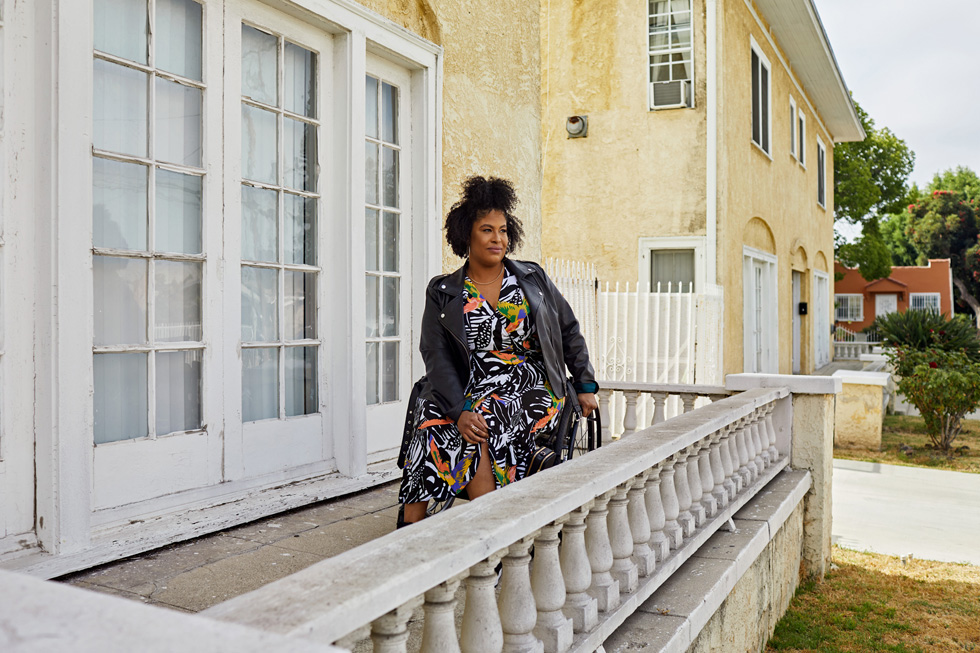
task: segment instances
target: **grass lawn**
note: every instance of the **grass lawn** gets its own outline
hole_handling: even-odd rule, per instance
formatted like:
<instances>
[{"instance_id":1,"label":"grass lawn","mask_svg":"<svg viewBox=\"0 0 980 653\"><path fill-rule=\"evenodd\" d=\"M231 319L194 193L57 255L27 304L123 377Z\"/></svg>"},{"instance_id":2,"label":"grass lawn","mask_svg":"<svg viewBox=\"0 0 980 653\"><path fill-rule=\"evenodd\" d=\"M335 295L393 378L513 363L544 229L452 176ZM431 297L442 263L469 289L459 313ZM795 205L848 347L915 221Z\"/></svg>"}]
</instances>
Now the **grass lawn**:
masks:
<instances>
[{"instance_id":1,"label":"grass lawn","mask_svg":"<svg viewBox=\"0 0 980 653\"><path fill-rule=\"evenodd\" d=\"M765 651L867 652L888 651L897 652L980 651L980 566L913 560L904 565L898 558L875 554L862 553L834 547L833 560L835 567L822 583L808 582L799 588L787 613L778 623Z\"/></svg>"},{"instance_id":2,"label":"grass lawn","mask_svg":"<svg viewBox=\"0 0 980 653\"><path fill-rule=\"evenodd\" d=\"M964 420L962 431L953 443L953 448L968 447L948 458L943 454L926 447L930 444L930 439L925 430L923 418L916 416L891 415L884 418L882 438L882 451L878 451L835 448L833 455L837 458L902 465L927 467L964 472L980 473L980 421ZM912 448L903 451L902 444Z\"/></svg>"}]
</instances>

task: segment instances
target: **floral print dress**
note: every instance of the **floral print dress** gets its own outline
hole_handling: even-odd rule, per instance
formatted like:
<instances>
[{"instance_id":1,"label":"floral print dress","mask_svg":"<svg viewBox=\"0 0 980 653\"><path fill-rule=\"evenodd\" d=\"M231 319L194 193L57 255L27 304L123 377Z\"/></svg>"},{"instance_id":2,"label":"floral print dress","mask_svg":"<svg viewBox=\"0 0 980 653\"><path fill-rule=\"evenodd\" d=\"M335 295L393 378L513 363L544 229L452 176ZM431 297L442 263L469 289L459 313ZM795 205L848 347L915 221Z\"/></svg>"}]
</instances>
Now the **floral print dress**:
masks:
<instances>
[{"instance_id":1,"label":"floral print dress","mask_svg":"<svg viewBox=\"0 0 980 653\"><path fill-rule=\"evenodd\" d=\"M496 487L505 485L525 477L536 436L548 434L557 426L564 399L556 397L547 379L544 362L532 315L516 278L508 271L503 279L496 310L467 276L464 284L464 323L470 357L470 378L465 390L465 409L481 413L489 427L488 450ZM463 441L454 421L442 414L436 404L419 397L415 412L415 428L406 458L399 499L403 503L433 500L442 501L460 492L473 477L481 459L480 446Z\"/></svg>"}]
</instances>

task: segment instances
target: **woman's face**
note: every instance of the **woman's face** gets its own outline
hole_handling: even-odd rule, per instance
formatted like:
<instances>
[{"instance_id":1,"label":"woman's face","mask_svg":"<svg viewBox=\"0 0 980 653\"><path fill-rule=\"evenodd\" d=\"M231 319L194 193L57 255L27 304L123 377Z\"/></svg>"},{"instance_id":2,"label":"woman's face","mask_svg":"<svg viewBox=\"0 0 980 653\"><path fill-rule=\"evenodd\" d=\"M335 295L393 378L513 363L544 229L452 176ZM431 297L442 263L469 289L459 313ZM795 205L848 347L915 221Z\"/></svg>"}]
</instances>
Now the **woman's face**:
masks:
<instances>
[{"instance_id":1,"label":"woman's face","mask_svg":"<svg viewBox=\"0 0 980 653\"><path fill-rule=\"evenodd\" d=\"M470 237L470 260L484 267L496 267L505 258L508 243L506 215L498 210L492 210L474 220Z\"/></svg>"}]
</instances>

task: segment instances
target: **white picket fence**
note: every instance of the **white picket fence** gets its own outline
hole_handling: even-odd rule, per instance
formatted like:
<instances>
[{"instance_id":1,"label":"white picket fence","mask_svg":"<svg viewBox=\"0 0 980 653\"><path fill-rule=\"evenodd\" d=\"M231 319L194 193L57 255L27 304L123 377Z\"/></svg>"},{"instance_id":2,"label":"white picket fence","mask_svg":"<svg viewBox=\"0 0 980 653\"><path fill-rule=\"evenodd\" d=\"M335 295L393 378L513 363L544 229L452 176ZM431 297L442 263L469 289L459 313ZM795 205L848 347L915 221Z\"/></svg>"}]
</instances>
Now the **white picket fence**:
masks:
<instances>
[{"instance_id":1,"label":"white picket fence","mask_svg":"<svg viewBox=\"0 0 980 653\"><path fill-rule=\"evenodd\" d=\"M635 285L600 285L592 265L549 260L545 268L570 304L582 324L599 382L610 381L667 384L722 385L723 299L721 288L716 286L703 293L694 293L690 285L685 289L671 285L652 289ZM610 415L606 416L614 433L620 433L624 399L610 401ZM653 416L653 401L646 396L637 407L640 428L649 424ZM683 413L683 405L676 395L667 402L666 413L667 418ZM698 407L708 400L701 399Z\"/></svg>"}]
</instances>

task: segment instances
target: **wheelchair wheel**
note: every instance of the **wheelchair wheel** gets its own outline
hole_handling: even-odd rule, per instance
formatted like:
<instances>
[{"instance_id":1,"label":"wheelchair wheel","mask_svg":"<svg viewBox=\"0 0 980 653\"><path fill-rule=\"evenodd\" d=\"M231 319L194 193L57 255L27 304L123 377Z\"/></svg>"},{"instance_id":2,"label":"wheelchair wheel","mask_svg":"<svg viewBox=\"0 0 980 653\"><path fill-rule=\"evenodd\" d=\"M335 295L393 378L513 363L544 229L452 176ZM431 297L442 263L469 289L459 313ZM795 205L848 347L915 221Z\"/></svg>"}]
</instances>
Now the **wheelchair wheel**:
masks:
<instances>
[{"instance_id":1,"label":"wheelchair wheel","mask_svg":"<svg viewBox=\"0 0 980 653\"><path fill-rule=\"evenodd\" d=\"M578 418L573 426L572 431L568 440L565 460L570 459L576 456L580 456L601 446L601 418L597 409L588 417Z\"/></svg>"}]
</instances>

